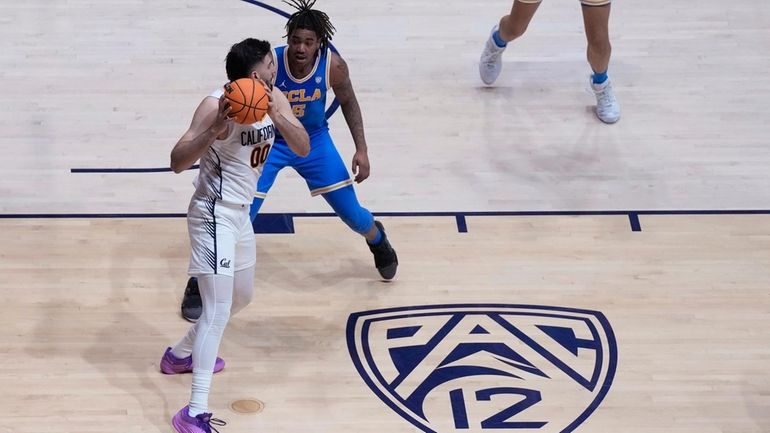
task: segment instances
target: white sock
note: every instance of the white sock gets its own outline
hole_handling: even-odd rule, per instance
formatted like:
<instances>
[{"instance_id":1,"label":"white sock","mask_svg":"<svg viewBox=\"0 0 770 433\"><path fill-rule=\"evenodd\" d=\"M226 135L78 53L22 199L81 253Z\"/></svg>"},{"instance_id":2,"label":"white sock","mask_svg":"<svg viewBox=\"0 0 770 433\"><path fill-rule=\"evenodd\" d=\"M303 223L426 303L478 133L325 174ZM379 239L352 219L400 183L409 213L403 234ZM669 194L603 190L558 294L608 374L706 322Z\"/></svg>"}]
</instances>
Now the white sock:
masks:
<instances>
[{"instance_id":1,"label":"white sock","mask_svg":"<svg viewBox=\"0 0 770 433\"><path fill-rule=\"evenodd\" d=\"M191 417L208 412L208 397L213 375L213 371L200 371L194 368L193 372L191 398L190 399L188 413Z\"/></svg>"}]
</instances>

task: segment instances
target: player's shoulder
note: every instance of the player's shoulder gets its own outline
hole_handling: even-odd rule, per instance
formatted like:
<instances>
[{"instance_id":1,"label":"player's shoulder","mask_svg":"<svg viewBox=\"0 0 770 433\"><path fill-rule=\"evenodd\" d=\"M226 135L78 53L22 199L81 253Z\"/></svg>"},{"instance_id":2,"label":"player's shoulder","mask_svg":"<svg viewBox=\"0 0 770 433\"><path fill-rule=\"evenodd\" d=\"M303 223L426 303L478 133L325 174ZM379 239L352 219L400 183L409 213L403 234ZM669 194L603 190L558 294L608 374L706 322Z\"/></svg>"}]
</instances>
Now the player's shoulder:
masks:
<instances>
[{"instance_id":1,"label":"player's shoulder","mask_svg":"<svg viewBox=\"0 0 770 433\"><path fill-rule=\"evenodd\" d=\"M338 62L343 61L344 63L344 60L340 54L336 51L331 49L332 48L327 48L324 54L330 61L334 62Z\"/></svg>"},{"instance_id":2,"label":"player's shoulder","mask_svg":"<svg viewBox=\"0 0 770 433\"><path fill-rule=\"evenodd\" d=\"M328 61L332 69L338 69L346 73L348 70L347 62L345 60L340 54L332 50L328 50Z\"/></svg>"},{"instance_id":3,"label":"player's shoulder","mask_svg":"<svg viewBox=\"0 0 770 433\"><path fill-rule=\"evenodd\" d=\"M331 51L327 66L329 83L332 87L347 81L349 77L349 71L347 63L338 53Z\"/></svg>"}]
</instances>

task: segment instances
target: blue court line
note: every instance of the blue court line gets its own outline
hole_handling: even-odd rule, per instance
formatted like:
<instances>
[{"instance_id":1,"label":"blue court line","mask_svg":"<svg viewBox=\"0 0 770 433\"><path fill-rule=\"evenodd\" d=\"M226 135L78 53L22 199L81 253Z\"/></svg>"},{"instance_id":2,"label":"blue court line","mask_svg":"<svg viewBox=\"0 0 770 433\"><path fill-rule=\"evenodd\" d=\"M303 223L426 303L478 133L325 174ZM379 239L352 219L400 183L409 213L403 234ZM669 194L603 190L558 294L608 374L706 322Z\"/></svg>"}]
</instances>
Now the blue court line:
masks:
<instances>
[{"instance_id":1,"label":"blue court line","mask_svg":"<svg viewBox=\"0 0 770 433\"><path fill-rule=\"evenodd\" d=\"M540 217L559 216L628 216L632 231L641 231L641 226L639 220L639 215L677 216L688 215L692 216L705 215L770 215L770 209L741 209L739 210L616 210L594 211L472 211L450 212L374 212L375 217L454 217L457 223L458 232L463 233L468 232L466 217L522 216L536 216ZM77 213L75 214L0 214L0 219L80 219L99 218L103 219L158 218L186 218L186 213ZM263 213L259 215L254 224L256 233L294 233L293 218L302 218L336 217L336 214L328 212L318 213Z\"/></svg>"},{"instance_id":2,"label":"blue court line","mask_svg":"<svg viewBox=\"0 0 770 433\"><path fill-rule=\"evenodd\" d=\"M632 231L636 232L641 231L641 225L639 219L638 214L633 212L628 214L629 220L632 230Z\"/></svg>"},{"instance_id":3,"label":"blue court line","mask_svg":"<svg viewBox=\"0 0 770 433\"><path fill-rule=\"evenodd\" d=\"M256 0L243 0L244 2L252 4L261 7L277 14L285 18L289 18L290 14L272 6Z\"/></svg>"},{"instance_id":4,"label":"blue court line","mask_svg":"<svg viewBox=\"0 0 770 433\"><path fill-rule=\"evenodd\" d=\"M70 173L143 173L166 172L172 172L173 170L169 167L159 167L155 168L72 168ZM187 170L192 170L199 169L199 165L195 164Z\"/></svg>"},{"instance_id":5,"label":"blue court line","mask_svg":"<svg viewBox=\"0 0 770 433\"><path fill-rule=\"evenodd\" d=\"M122 214L112 213L97 214L89 213L74 213L72 214L0 214L0 219L101 219L127 219L136 218L140 219L159 218L186 218L186 213L120 213Z\"/></svg>"},{"instance_id":6,"label":"blue court line","mask_svg":"<svg viewBox=\"0 0 770 433\"><path fill-rule=\"evenodd\" d=\"M460 233L467 233L468 229L467 228L467 224L466 220L465 215L455 215L457 225L459 234Z\"/></svg>"}]
</instances>

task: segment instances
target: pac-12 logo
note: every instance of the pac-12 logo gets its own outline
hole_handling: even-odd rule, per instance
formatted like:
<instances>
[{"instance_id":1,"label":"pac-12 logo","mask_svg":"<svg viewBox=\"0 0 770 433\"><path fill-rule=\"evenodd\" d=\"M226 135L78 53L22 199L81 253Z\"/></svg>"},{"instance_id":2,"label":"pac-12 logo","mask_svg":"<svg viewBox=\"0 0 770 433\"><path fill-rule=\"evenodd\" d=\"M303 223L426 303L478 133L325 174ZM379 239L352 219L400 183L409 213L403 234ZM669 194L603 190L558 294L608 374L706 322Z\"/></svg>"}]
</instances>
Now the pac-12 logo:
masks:
<instances>
[{"instance_id":1,"label":"pac-12 logo","mask_svg":"<svg viewBox=\"0 0 770 433\"><path fill-rule=\"evenodd\" d=\"M357 369L370 388L391 408L419 428L429 433L512 432L571 432L593 413L607 393L612 383L617 363L617 345L610 324L602 313L595 311L543 306L473 304L408 307L353 313L347 323L348 350Z\"/></svg>"}]
</instances>

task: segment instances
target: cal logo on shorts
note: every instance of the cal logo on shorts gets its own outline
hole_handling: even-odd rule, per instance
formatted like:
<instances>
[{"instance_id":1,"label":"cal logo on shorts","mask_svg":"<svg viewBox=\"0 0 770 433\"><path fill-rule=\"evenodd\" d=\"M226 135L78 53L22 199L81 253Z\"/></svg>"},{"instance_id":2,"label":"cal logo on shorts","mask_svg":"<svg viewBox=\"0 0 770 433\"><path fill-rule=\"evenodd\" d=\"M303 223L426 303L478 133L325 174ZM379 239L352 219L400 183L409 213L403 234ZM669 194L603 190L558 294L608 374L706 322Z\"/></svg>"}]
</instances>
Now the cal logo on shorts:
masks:
<instances>
[{"instance_id":1,"label":"cal logo on shorts","mask_svg":"<svg viewBox=\"0 0 770 433\"><path fill-rule=\"evenodd\" d=\"M597 408L612 384L617 362L617 347L611 326L603 314L595 311L556 307L517 305L484 305L480 304L407 307L354 313L349 318L347 326L348 348L356 368L374 393L399 415L426 432L445 433L454 432L571 432L589 417Z\"/></svg>"}]
</instances>

